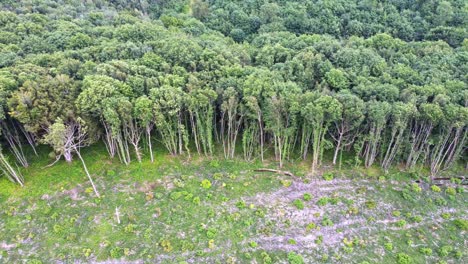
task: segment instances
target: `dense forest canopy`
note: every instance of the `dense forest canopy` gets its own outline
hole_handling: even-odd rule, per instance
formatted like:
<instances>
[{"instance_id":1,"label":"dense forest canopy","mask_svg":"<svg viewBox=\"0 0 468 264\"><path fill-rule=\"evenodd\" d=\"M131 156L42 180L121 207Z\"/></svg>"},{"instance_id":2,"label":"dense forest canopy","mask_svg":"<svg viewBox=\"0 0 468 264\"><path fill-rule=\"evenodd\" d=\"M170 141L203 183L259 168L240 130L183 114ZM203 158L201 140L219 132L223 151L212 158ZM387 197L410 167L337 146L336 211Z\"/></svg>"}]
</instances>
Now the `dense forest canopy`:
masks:
<instances>
[{"instance_id":1,"label":"dense forest canopy","mask_svg":"<svg viewBox=\"0 0 468 264\"><path fill-rule=\"evenodd\" d=\"M2 1L0 15L0 116L2 153L13 153L15 160L0 154L0 167L14 182L23 183L13 164L28 166L27 148L35 149L36 144L47 144L53 148L57 157L71 161L81 148L102 140L111 157L119 158L124 164L147 157L153 158L152 146L157 139L173 155L215 155L218 151L226 158L262 159L273 154L280 167L284 161L300 158L311 159L312 172L321 165L325 150L333 154L333 164L338 164L343 151L354 154L356 164L368 167L379 164L385 171L397 164L412 169L420 165L428 166L434 175L460 161L466 163L468 116L468 5L464 0L444 1L355 1L334 0L324 1L159 1L32 1Z\"/></svg>"}]
</instances>

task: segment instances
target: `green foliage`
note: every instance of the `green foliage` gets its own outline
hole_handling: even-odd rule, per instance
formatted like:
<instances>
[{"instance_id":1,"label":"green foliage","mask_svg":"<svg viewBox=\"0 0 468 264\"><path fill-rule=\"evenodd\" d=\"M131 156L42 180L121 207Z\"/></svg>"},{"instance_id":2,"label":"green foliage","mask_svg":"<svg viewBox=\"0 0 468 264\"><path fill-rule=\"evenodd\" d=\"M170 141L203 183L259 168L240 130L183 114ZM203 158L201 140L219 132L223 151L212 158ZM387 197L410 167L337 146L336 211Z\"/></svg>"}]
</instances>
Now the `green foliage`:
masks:
<instances>
[{"instance_id":1,"label":"green foliage","mask_svg":"<svg viewBox=\"0 0 468 264\"><path fill-rule=\"evenodd\" d=\"M453 222L454 225L459 229L463 231L468 231L468 220L464 219L455 219Z\"/></svg>"},{"instance_id":2,"label":"green foliage","mask_svg":"<svg viewBox=\"0 0 468 264\"><path fill-rule=\"evenodd\" d=\"M439 256L443 257L447 257L453 250L453 247L446 245L441 247L440 247L438 251Z\"/></svg>"},{"instance_id":3,"label":"green foliage","mask_svg":"<svg viewBox=\"0 0 468 264\"><path fill-rule=\"evenodd\" d=\"M432 250L431 248L427 248L423 247L424 248L420 248L419 252L427 256L433 255L432 254Z\"/></svg>"},{"instance_id":4,"label":"green foliage","mask_svg":"<svg viewBox=\"0 0 468 264\"><path fill-rule=\"evenodd\" d=\"M201 183L200 185L202 188L207 189L211 188L212 184L211 183L208 179L204 179Z\"/></svg>"},{"instance_id":5,"label":"green foliage","mask_svg":"<svg viewBox=\"0 0 468 264\"><path fill-rule=\"evenodd\" d=\"M288 262L291 264L303 264L304 262L303 257L300 255L293 252L289 252L288 255Z\"/></svg>"},{"instance_id":6,"label":"green foliage","mask_svg":"<svg viewBox=\"0 0 468 264\"><path fill-rule=\"evenodd\" d=\"M304 205L303 201L299 199L295 199L293 202L294 206L298 209L300 210L304 209Z\"/></svg>"},{"instance_id":7,"label":"green foliage","mask_svg":"<svg viewBox=\"0 0 468 264\"><path fill-rule=\"evenodd\" d=\"M330 181L334 179L334 175L331 173L324 173L323 175L323 179L327 181Z\"/></svg>"},{"instance_id":8,"label":"green foliage","mask_svg":"<svg viewBox=\"0 0 468 264\"><path fill-rule=\"evenodd\" d=\"M393 244L390 242L386 243L385 242L384 246L386 250L391 251L392 251L394 247L393 248Z\"/></svg>"},{"instance_id":9,"label":"green foliage","mask_svg":"<svg viewBox=\"0 0 468 264\"><path fill-rule=\"evenodd\" d=\"M410 264L414 263L414 261L409 255L402 253L398 253L396 257L397 263L400 264Z\"/></svg>"},{"instance_id":10,"label":"green foliage","mask_svg":"<svg viewBox=\"0 0 468 264\"><path fill-rule=\"evenodd\" d=\"M456 195L456 193L457 193L455 189L451 187L447 187L445 191L446 194L451 195Z\"/></svg>"},{"instance_id":11,"label":"green foliage","mask_svg":"<svg viewBox=\"0 0 468 264\"><path fill-rule=\"evenodd\" d=\"M439 186L433 185L432 184L431 189L432 191L437 192L441 192L441 188Z\"/></svg>"},{"instance_id":12,"label":"green foliage","mask_svg":"<svg viewBox=\"0 0 468 264\"><path fill-rule=\"evenodd\" d=\"M310 201L312 199L312 195L308 193L305 193L303 196L303 200L306 201Z\"/></svg>"}]
</instances>

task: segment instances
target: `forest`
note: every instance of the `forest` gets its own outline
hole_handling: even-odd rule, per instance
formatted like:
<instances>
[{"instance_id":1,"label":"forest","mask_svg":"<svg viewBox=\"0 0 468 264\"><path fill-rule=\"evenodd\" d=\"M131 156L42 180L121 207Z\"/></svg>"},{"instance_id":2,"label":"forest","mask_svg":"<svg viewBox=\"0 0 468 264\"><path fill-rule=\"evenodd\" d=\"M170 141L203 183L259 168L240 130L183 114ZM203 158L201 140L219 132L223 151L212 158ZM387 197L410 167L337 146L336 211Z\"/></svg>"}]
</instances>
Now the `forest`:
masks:
<instances>
[{"instance_id":1,"label":"forest","mask_svg":"<svg viewBox=\"0 0 468 264\"><path fill-rule=\"evenodd\" d=\"M110 157L117 157L125 164L147 157L153 160L153 140L159 140L171 155L191 155L195 153L209 157L222 153L226 159L264 160L266 154L272 154L281 168L284 162L310 158L312 174L322 163L325 151L333 152L332 163L339 164L343 152L353 155L355 164L369 167L377 164L387 171L392 165L411 170L418 166L427 166L433 176L459 162L466 163L468 108L468 13L465 1L391 1L385 4L374 1L289 1L285 2L241 1L194 1L109 1L4 1L0 17L0 81L1 167L7 177L21 185L24 179L15 164L26 167L30 164L24 148L45 144L53 149L52 156L70 161L79 155L79 150L100 140L104 142ZM15 158L7 159L5 153L12 153Z\"/></svg>"},{"instance_id":2,"label":"forest","mask_svg":"<svg viewBox=\"0 0 468 264\"><path fill-rule=\"evenodd\" d=\"M467 241L466 186L468 163L468 2L464 0L287 0L232 0L2 0L0 6L0 231L0 263L265 263L358 263L362 264L379 263L468 263Z\"/></svg>"}]
</instances>

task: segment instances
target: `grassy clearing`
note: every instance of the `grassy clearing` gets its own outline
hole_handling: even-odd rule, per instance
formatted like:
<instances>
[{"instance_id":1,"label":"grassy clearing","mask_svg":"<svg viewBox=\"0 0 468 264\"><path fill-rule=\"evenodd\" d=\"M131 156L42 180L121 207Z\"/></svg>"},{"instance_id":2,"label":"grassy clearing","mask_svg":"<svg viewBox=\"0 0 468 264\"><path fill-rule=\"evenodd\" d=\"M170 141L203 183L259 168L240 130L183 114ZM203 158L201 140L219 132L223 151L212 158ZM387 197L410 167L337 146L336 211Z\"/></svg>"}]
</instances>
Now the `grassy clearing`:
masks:
<instances>
[{"instance_id":1,"label":"grassy clearing","mask_svg":"<svg viewBox=\"0 0 468 264\"><path fill-rule=\"evenodd\" d=\"M38 158L32 162L33 166L23 171L26 176L26 188L20 188L0 178L0 262L48 263L54 260L69 262L96 262L114 260L165 263L297 263L367 263L464 263L468 261L466 249L466 208L467 196L462 187L452 184L453 190L443 187L439 190L426 184L412 185L412 179L406 175L394 173L384 176L375 169L367 171L346 167L343 173L333 173L325 177L308 177L292 178L282 175L253 172L262 164L239 161L209 160L194 157L189 161L157 153L154 165L146 161L125 166L108 159L104 149L97 145L85 151L84 155L102 196L100 200L96 198L78 162L68 164L61 162L50 168L42 169L50 160ZM307 175L308 163L285 168L299 175ZM119 211L119 225L115 209Z\"/></svg>"}]
</instances>

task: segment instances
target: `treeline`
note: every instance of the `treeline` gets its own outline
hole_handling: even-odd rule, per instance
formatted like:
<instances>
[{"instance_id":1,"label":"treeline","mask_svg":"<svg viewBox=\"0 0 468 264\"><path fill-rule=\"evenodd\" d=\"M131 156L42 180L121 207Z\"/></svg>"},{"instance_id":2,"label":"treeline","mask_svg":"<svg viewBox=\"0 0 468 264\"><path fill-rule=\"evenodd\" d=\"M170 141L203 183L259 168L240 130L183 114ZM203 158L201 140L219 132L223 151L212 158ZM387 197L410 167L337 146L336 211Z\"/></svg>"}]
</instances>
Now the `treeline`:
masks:
<instances>
[{"instance_id":1,"label":"treeline","mask_svg":"<svg viewBox=\"0 0 468 264\"><path fill-rule=\"evenodd\" d=\"M79 16L71 17L48 6L42 13L20 8L21 12L0 11L0 122L2 147L13 154L17 161L9 160L0 153L0 167L11 180L22 184L23 180L14 164L29 166L24 149L28 144L35 153L36 144L48 144L54 149L58 161L62 156L68 161L80 156L80 149L101 140L105 143L109 155L128 165L134 159L140 162L144 154L153 160L153 142L158 139L172 155L213 155L220 148L225 158L264 159L267 153L273 152L280 168L286 160L312 159L312 172L321 165L325 149L333 153L333 164L340 163L343 150L354 155L356 165L372 166L378 164L385 170L398 164L412 170L418 165L427 165L433 174L453 166L460 158L466 159L468 112L468 41L452 46L443 41L406 42L383 33L364 38L355 36L340 40L329 35L305 34L284 31L254 34L249 42L240 43L213 30L192 16L163 14L158 20L150 20L146 14L84 6ZM56 9L73 9L77 7L64 4Z\"/></svg>"}]
</instances>

